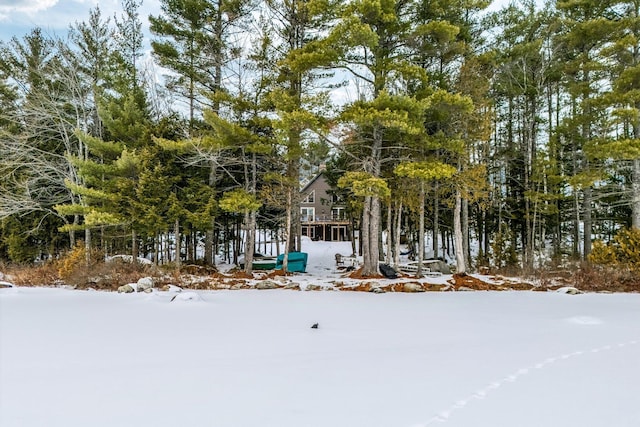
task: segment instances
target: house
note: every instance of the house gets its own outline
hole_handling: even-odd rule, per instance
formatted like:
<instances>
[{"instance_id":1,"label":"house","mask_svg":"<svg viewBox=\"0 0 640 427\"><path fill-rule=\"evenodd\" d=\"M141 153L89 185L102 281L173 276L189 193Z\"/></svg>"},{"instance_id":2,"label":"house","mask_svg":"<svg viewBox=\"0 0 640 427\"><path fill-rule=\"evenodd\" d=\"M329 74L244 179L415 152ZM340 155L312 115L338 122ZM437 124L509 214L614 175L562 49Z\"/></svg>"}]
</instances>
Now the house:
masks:
<instances>
[{"instance_id":1,"label":"house","mask_svg":"<svg viewBox=\"0 0 640 427\"><path fill-rule=\"evenodd\" d=\"M335 241L347 241L351 239L350 230L350 223L346 215L345 205L339 201L337 197L332 192L329 184L323 171L321 171L301 189L301 231L303 236L307 236L314 240Z\"/></svg>"}]
</instances>

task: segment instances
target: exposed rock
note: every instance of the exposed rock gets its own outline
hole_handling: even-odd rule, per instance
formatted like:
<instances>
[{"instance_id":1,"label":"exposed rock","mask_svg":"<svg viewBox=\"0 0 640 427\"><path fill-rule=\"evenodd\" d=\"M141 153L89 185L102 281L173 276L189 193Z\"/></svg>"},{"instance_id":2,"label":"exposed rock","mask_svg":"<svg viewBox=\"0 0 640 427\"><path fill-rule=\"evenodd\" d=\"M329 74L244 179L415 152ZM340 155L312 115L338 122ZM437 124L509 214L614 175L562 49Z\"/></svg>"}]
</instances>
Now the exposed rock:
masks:
<instances>
[{"instance_id":1,"label":"exposed rock","mask_svg":"<svg viewBox=\"0 0 640 427\"><path fill-rule=\"evenodd\" d=\"M403 287L403 292L407 292L411 293L416 292L423 292L425 291L423 287L420 283L414 282L408 282L403 284L402 289Z\"/></svg>"},{"instance_id":2,"label":"exposed rock","mask_svg":"<svg viewBox=\"0 0 640 427\"><path fill-rule=\"evenodd\" d=\"M485 266L482 266L478 267L478 272L483 275L489 275L491 271L489 267Z\"/></svg>"},{"instance_id":3,"label":"exposed rock","mask_svg":"<svg viewBox=\"0 0 640 427\"><path fill-rule=\"evenodd\" d=\"M4 281L0 281L0 288L12 288L15 286L12 283Z\"/></svg>"},{"instance_id":4,"label":"exposed rock","mask_svg":"<svg viewBox=\"0 0 640 427\"><path fill-rule=\"evenodd\" d=\"M154 281L153 278L149 277L145 277L140 279L137 281L137 292L148 292L146 291L152 289L154 285Z\"/></svg>"},{"instance_id":5,"label":"exposed rock","mask_svg":"<svg viewBox=\"0 0 640 427\"><path fill-rule=\"evenodd\" d=\"M133 286L130 285L132 284L125 284L127 285L123 285L118 288L118 293L130 293L134 292L134 290Z\"/></svg>"},{"instance_id":6,"label":"exposed rock","mask_svg":"<svg viewBox=\"0 0 640 427\"><path fill-rule=\"evenodd\" d=\"M437 260L437 262L431 262L429 265L429 269L433 272L439 272L443 274L451 274L451 268L445 261L441 260Z\"/></svg>"},{"instance_id":7,"label":"exposed rock","mask_svg":"<svg viewBox=\"0 0 640 427\"><path fill-rule=\"evenodd\" d=\"M273 281L269 280L259 282L255 285L255 289L264 290L272 289L276 289L281 287L281 285Z\"/></svg>"},{"instance_id":8,"label":"exposed rock","mask_svg":"<svg viewBox=\"0 0 640 427\"><path fill-rule=\"evenodd\" d=\"M319 285L315 284L308 284L305 288L305 290L310 291L318 291L323 290L323 287Z\"/></svg>"},{"instance_id":9,"label":"exposed rock","mask_svg":"<svg viewBox=\"0 0 640 427\"><path fill-rule=\"evenodd\" d=\"M230 282L231 286L230 288L231 290L250 289L251 287L247 282L243 281L232 281L233 282Z\"/></svg>"},{"instance_id":10,"label":"exposed rock","mask_svg":"<svg viewBox=\"0 0 640 427\"><path fill-rule=\"evenodd\" d=\"M292 283L289 283L284 286L284 289L291 290L301 290L301 288L300 284L294 282L290 282Z\"/></svg>"},{"instance_id":11,"label":"exposed rock","mask_svg":"<svg viewBox=\"0 0 640 427\"><path fill-rule=\"evenodd\" d=\"M422 283L423 287L425 291L439 292L440 291L450 291L454 289L454 288L451 284L437 283Z\"/></svg>"},{"instance_id":12,"label":"exposed rock","mask_svg":"<svg viewBox=\"0 0 640 427\"><path fill-rule=\"evenodd\" d=\"M182 290L183 289L175 285L167 284L159 288L162 290L160 291L170 292L168 291L177 292L181 292Z\"/></svg>"},{"instance_id":13,"label":"exposed rock","mask_svg":"<svg viewBox=\"0 0 640 427\"><path fill-rule=\"evenodd\" d=\"M561 293L572 295L576 295L584 293L583 292L576 288L567 286L568 287L563 287L556 290L556 292Z\"/></svg>"},{"instance_id":14,"label":"exposed rock","mask_svg":"<svg viewBox=\"0 0 640 427\"><path fill-rule=\"evenodd\" d=\"M380 293L385 293L386 291L380 287L372 287L370 290L370 292L375 293L382 294Z\"/></svg>"},{"instance_id":15,"label":"exposed rock","mask_svg":"<svg viewBox=\"0 0 640 427\"><path fill-rule=\"evenodd\" d=\"M378 284L374 282L375 283L369 282L361 282L354 285L345 285L339 288L339 290L344 291L354 291L367 292L371 291L374 287L378 288Z\"/></svg>"}]
</instances>

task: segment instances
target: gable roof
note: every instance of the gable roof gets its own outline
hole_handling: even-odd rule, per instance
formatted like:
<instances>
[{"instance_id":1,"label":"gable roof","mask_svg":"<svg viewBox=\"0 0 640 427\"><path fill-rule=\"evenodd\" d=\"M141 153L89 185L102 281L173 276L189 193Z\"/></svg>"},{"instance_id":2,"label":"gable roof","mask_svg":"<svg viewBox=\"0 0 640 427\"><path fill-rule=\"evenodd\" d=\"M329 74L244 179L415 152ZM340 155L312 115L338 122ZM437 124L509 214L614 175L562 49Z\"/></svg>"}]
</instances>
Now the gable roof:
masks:
<instances>
[{"instance_id":1,"label":"gable roof","mask_svg":"<svg viewBox=\"0 0 640 427\"><path fill-rule=\"evenodd\" d=\"M320 171L309 181L304 185L300 191L302 193L303 193L315 182L324 174L324 171Z\"/></svg>"}]
</instances>

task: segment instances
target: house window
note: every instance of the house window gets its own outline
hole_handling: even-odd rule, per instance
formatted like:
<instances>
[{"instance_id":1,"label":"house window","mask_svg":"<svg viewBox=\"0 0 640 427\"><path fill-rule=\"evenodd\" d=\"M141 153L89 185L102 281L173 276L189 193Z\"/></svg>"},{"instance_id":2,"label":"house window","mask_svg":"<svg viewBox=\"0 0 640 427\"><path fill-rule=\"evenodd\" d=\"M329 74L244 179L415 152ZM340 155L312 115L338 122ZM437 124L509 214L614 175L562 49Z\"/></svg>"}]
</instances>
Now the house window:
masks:
<instances>
[{"instance_id":1,"label":"house window","mask_svg":"<svg viewBox=\"0 0 640 427\"><path fill-rule=\"evenodd\" d=\"M315 190L314 190L307 194L307 195L303 201L301 202L306 203L314 203L315 201Z\"/></svg>"},{"instance_id":2,"label":"house window","mask_svg":"<svg viewBox=\"0 0 640 427\"><path fill-rule=\"evenodd\" d=\"M345 208L341 207L335 207L331 209L331 212L332 220L336 221L339 220L344 220L345 218Z\"/></svg>"},{"instance_id":3,"label":"house window","mask_svg":"<svg viewBox=\"0 0 640 427\"><path fill-rule=\"evenodd\" d=\"M315 215L315 208L311 207L302 207L301 210L301 222L310 222L314 221Z\"/></svg>"}]
</instances>

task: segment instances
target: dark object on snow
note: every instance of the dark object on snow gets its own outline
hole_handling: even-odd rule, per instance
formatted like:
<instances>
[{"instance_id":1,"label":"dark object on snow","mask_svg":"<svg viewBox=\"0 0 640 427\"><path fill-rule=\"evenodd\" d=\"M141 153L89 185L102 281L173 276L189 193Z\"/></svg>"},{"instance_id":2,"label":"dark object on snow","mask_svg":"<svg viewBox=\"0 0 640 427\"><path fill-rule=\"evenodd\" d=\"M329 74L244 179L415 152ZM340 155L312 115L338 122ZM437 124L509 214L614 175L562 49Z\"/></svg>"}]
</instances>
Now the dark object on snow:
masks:
<instances>
[{"instance_id":1,"label":"dark object on snow","mask_svg":"<svg viewBox=\"0 0 640 427\"><path fill-rule=\"evenodd\" d=\"M313 329L318 329L319 324L317 323L314 324L310 327Z\"/></svg>"},{"instance_id":2,"label":"dark object on snow","mask_svg":"<svg viewBox=\"0 0 640 427\"><path fill-rule=\"evenodd\" d=\"M390 279L396 279L397 277L397 273L390 265L386 264L381 264L380 263L379 268L383 276Z\"/></svg>"},{"instance_id":3,"label":"dark object on snow","mask_svg":"<svg viewBox=\"0 0 640 427\"><path fill-rule=\"evenodd\" d=\"M353 266L349 266L345 268L345 272L350 272L355 270L356 268Z\"/></svg>"}]
</instances>

